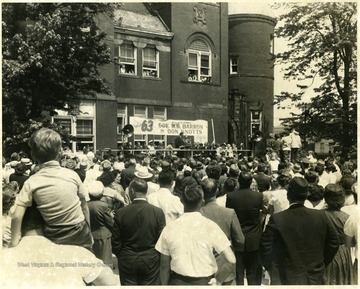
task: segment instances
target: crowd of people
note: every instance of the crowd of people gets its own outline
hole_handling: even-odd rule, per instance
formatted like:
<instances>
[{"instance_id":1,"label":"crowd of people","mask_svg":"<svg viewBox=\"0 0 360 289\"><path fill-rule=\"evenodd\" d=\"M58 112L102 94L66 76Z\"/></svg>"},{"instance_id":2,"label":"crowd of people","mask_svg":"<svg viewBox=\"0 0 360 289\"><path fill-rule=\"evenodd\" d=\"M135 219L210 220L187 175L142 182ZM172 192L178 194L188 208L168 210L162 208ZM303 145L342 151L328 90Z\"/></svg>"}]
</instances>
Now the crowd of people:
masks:
<instances>
[{"instance_id":1,"label":"crowd of people","mask_svg":"<svg viewBox=\"0 0 360 289\"><path fill-rule=\"evenodd\" d=\"M61 137L52 130L43 128L34 133L29 141L31 157L22 152L14 152L9 160L3 159L3 247L1 259L7 263L0 270L1 282L8 286L22 282L32 285L50 281L65 284L102 285L260 285L266 282L272 285L357 285L357 228L360 212L357 206L357 169L355 161L332 156L321 159L313 152L300 152L301 140L297 148L289 145L290 151L285 153L277 144L279 137L270 136L265 155L260 157L242 155L231 145L217 146L213 153L204 152L185 157L173 151L167 154L146 154L134 155L108 151L97 154L86 149L80 154L63 153ZM112 271L118 267L119 278ZM297 139L297 134L294 130L291 137ZM17 274L25 278L11 278Z\"/></svg>"}]
</instances>

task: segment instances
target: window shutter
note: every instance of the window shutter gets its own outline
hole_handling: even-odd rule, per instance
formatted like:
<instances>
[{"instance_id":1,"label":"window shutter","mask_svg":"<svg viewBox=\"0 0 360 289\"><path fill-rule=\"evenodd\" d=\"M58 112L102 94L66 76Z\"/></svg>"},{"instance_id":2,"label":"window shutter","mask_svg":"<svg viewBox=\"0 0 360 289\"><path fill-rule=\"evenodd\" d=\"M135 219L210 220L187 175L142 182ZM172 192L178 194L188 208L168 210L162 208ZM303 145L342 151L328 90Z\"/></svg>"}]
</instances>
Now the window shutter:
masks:
<instances>
[{"instance_id":1,"label":"window shutter","mask_svg":"<svg viewBox=\"0 0 360 289\"><path fill-rule=\"evenodd\" d=\"M209 48L206 43L200 40L195 40L190 44L189 49L200 51L209 52Z\"/></svg>"}]
</instances>

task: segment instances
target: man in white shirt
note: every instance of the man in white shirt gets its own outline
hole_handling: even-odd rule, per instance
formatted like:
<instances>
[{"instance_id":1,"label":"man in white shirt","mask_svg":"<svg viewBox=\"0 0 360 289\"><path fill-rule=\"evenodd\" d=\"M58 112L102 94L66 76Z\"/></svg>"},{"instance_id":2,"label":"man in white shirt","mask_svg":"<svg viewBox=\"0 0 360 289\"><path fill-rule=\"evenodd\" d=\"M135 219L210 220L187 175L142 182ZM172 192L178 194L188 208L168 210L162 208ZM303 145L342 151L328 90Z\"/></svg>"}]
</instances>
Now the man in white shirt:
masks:
<instances>
[{"instance_id":1,"label":"man in white shirt","mask_svg":"<svg viewBox=\"0 0 360 289\"><path fill-rule=\"evenodd\" d=\"M301 139L298 132L294 129L293 129L291 134L290 132L291 142L291 162L293 163L297 162L298 152L302 145L301 140Z\"/></svg>"},{"instance_id":2,"label":"man in white shirt","mask_svg":"<svg viewBox=\"0 0 360 289\"><path fill-rule=\"evenodd\" d=\"M166 224L168 224L182 215L184 211L183 205L178 197L172 194L170 188L171 190L174 180L174 172L170 170L162 170L159 174L158 181L160 188L158 191L148 195L147 198L148 202L153 205L162 209L165 215L166 219Z\"/></svg>"},{"instance_id":3,"label":"man in white shirt","mask_svg":"<svg viewBox=\"0 0 360 289\"><path fill-rule=\"evenodd\" d=\"M199 210L204 201L203 198L203 192L200 186L195 184L186 187L182 197L182 202L184 205L184 213L181 217L167 225L164 229L155 247L155 249L161 253L160 276L162 285L206 285L211 284L214 280L214 276L218 268L215 257L213 252L216 251L218 254L223 253L227 261L234 265L236 261L235 256L230 246L231 244L227 237L216 223L202 216Z\"/></svg>"},{"instance_id":4,"label":"man in white shirt","mask_svg":"<svg viewBox=\"0 0 360 289\"><path fill-rule=\"evenodd\" d=\"M291 155L291 147L292 139L290 135L284 135L281 140L282 145L281 146L283 156L282 157L282 162L286 162L290 161Z\"/></svg>"}]
</instances>

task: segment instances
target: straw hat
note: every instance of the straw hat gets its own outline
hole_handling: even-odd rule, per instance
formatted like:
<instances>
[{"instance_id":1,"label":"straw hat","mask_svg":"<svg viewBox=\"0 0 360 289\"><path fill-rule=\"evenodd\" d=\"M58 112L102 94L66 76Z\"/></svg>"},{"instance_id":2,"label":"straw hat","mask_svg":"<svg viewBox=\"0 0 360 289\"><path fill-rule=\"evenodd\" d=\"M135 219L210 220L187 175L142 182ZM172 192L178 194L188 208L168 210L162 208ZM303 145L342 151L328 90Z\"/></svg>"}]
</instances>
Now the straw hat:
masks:
<instances>
[{"instance_id":1,"label":"straw hat","mask_svg":"<svg viewBox=\"0 0 360 289\"><path fill-rule=\"evenodd\" d=\"M153 175L153 174L149 172L147 167L141 166L140 166L134 174L135 176L141 179L148 179L154 176Z\"/></svg>"}]
</instances>

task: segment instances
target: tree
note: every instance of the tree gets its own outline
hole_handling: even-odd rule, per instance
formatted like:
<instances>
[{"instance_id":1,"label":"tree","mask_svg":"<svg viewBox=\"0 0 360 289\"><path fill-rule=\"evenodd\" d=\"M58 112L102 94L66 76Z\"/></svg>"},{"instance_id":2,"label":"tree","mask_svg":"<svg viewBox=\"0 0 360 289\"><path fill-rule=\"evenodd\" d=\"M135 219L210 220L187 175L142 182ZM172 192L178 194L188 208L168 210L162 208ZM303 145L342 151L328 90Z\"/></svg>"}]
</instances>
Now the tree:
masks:
<instances>
[{"instance_id":1,"label":"tree","mask_svg":"<svg viewBox=\"0 0 360 289\"><path fill-rule=\"evenodd\" d=\"M19 134L15 135L10 138L6 140L7 145L3 147L3 155L9 155L14 152L19 152L21 151L25 153L30 157L30 147L28 146L28 142L32 134L33 133L43 127L49 128L59 133L62 139L63 147L68 146L66 147L71 147L71 142L77 138L71 135L70 135L68 131L60 125L56 123L52 123L49 121L35 121L31 119L26 123L18 123L19 127Z\"/></svg>"},{"instance_id":2,"label":"tree","mask_svg":"<svg viewBox=\"0 0 360 289\"><path fill-rule=\"evenodd\" d=\"M281 4L289 11L280 17L280 25L276 30L276 36L288 39L288 50L277 55L278 63L285 64L284 78L296 80L300 92L292 92L286 91L275 97L278 104L287 99L291 99L302 112L298 114L294 114L284 122L290 122L290 127L297 127L302 135L311 138L316 141L322 138L331 139L340 147L345 156L357 142L357 91L356 87L357 75L356 69L357 65L357 18L356 14L357 4L353 2L342 3L338 2L318 2L302 4ZM310 101L305 101L309 96L311 97Z\"/></svg>"},{"instance_id":3,"label":"tree","mask_svg":"<svg viewBox=\"0 0 360 289\"><path fill-rule=\"evenodd\" d=\"M103 79L99 77L98 67L111 62L111 53L104 41L106 35L98 29L95 18L102 12L111 17L115 5L107 3L82 3L2 3L2 40L3 60L2 67L3 79L2 83L3 101L3 147L22 141L19 139L29 125L29 119L36 121L42 121L46 113L54 116L56 108L70 111L76 107L83 96L94 96L98 93L111 94Z\"/></svg>"}]
</instances>

